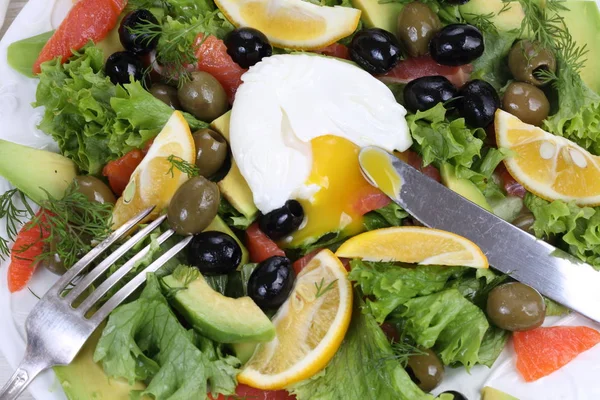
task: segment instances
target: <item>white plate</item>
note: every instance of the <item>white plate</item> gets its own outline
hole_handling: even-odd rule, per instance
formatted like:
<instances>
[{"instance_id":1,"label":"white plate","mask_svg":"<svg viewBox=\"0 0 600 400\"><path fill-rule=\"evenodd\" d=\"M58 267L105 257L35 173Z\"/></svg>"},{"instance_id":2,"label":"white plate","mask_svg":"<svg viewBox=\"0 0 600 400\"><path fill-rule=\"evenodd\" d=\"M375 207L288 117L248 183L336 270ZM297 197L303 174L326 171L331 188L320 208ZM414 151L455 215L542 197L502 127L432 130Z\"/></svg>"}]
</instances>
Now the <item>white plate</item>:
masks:
<instances>
[{"instance_id":1,"label":"white plate","mask_svg":"<svg viewBox=\"0 0 600 400\"><path fill-rule=\"evenodd\" d=\"M534 383L526 383L516 371L512 347L510 344L491 370L482 366L473 367L470 375L462 368L448 371L446 380L436 393L446 390L456 390L462 392L471 400L478 399L481 387L488 385L506 391L522 400L557 400L562 399L595 400L600 399L600 345L585 353L557 372ZM35 127L41 118L41 110L32 108L30 104L34 101L36 80L23 77L8 66L6 60L6 47L12 42L54 29L63 18L71 4L71 0L29 0L0 43L0 138L40 148L55 148L54 143ZM7 288L6 272L7 264L0 266L0 315L4 318L0 328L0 349L14 368L24 354L25 340L23 325L26 316L38 299L28 290L10 295ZM28 389L37 400L57 400L66 398L53 372L45 372ZM30 286L33 293L42 294L55 278L50 272L38 271ZM577 315L572 315L553 323L568 325L585 325L600 329L599 325ZM0 193L10 187L4 180L0 180ZM34 160L22 160L27 163Z\"/></svg>"}]
</instances>

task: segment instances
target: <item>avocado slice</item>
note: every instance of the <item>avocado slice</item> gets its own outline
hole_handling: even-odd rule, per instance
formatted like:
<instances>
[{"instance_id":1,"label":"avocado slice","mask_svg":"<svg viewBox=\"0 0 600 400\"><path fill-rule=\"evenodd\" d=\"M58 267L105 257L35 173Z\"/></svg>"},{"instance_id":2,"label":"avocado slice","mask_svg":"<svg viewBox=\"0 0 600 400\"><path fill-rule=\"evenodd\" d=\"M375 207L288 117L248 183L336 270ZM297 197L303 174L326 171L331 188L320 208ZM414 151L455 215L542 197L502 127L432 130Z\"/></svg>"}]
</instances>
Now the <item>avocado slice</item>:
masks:
<instances>
[{"instance_id":1,"label":"avocado slice","mask_svg":"<svg viewBox=\"0 0 600 400\"><path fill-rule=\"evenodd\" d=\"M30 199L39 204L46 199L48 194L55 198L62 198L66 190L77 174L77 168L73 161L59 154L37 149L0 139L0 175L7 179L10 183L27 195Z\"/></svg>"},{"instance_id":2,"label":"avocado slice","mask_svg":"<svg viewBox=\"0 0 600 400\"><path fill-rule=\"evenodd\" d=\"M242 175L233 157L231 163L231 167L228 173L222 180L217 183L222 194L236 210L250 220L254 219L259 212L254 203L252 193L245 179ZM211 128L220 133L229 142L230 118L231 112L229 111L211 123Z\"/></svg>"},{"instance_id":3,"label":"avocado slice","mask_svg":"<svg viewBox=\"0 0 600 400\"><path fill-rule=\"evenodd\" d=\"M235 355L240 361L243 364L247 363L253 355L255 351L258 344L257 342L242 342L240 343L233 343L232 348Z\"/></svg>"},{"instance_id":4,"label":"avocado slice","mask_svg":"<svg viewBox=\"0 0 600 400\"><path fill-rule=\"evenodd\" d=\"M189 267L179 267L173 274L163 278L163 282L168 288L177 290L171 300L173 305L192 326L196 331L210 339L223 343L256 342L264 342L272 340L275 336L275 329L273 324L258 306L248 297L241 297L236 299L224 296L211 288L201 274L197 273L195 277L191 274L198 271ZM188 282L191 275L193 280Z\"/></svg>"},{"instance_id":5,"label":"avocado slice","mask_svg":"<svg viewBox=\"0 0 600 400\"><path fill-rule=\"evenodd\" d=\"M249 255L248 251L244 245L237 236L221 218L217 215L205 230L206 231L216 231L228 234L230 236L238 243L241 249L242 254L240 265L241 267L249 262Z\"/></svg>"},{"instance_id":6,"label":"avocado slice","mask_svg":"<svg viewBox=\"0 0 600 400\"><path fill-rule=\"evenodd\" d=\"M494 14L490 19L499 31L508 31L516 29L520 29L523 20L525 16L524 11L521 5L518 1L513 1L506 3L502 0L471 0L465 4L459 6L460 13L467 22L472 22L476 16ZM506 4L506 9L504 8Z\"/></svg>"},{"instance_id":7,"label":"avocado slice","mask_svg":"<svg viewBox=\"0 0 600 400\"><path fill-rule=\"evenodd\" d=\"M474 183L467 179L457 177L449 164L443 164L440 169L441 178L444 185L462 196L490 212L493 212L484 195L477 187Z\"/></svg>"},{"instance_id":8,"label":"avocado slice","mask_svg":"<svg viewBox=\"0 0 600 400\"><path fill-rule=\"evenodd\" d=\"M106 376L101 365L93 361L93 356L96 346L104 328L104 323L95 331L85 344L72 363L67 366L54 367L54 371L58 378L68 399L77 400L86 399L129 400L131 390L143 390L146 386L140 382L130 385L126 380L110 378Z\"/></svg>"},{"instance_id":9,"label":"avocado slice","mask_svg":"<svg viewBox=\"0 0 600 400\"><path fill-rule=\"evenodd\" d=\"M351 0L352 7L362 10L361 19L366 27L373 28L373 27L383 29L396 35L398 16L402 9L404 4L396 2L382 3L378 0Z\"/></svg>"},{"instance_id":10,"label":"avocado slice","mask_svg":"<svg viewBox=\"0 0 600 400\"><path fill-rule=\"evenodd\" d=\"M482 400L519 400L519 399L513 396L503 392L497 389L487 386L483 388L482 393Z\"/></svg>"}]
</instances>

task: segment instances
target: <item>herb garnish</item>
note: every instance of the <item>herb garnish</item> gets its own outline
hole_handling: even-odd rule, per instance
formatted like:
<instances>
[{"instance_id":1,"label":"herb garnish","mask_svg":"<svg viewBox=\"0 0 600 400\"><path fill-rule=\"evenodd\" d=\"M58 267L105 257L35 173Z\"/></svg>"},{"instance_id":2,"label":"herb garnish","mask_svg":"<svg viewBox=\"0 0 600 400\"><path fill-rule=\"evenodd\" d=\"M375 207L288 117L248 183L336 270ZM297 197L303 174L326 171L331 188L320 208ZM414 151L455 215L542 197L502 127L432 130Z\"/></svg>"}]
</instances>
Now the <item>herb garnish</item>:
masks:
<instances>
[{"instance_id":1,"label":"herb garnish","mask_svg":"<svg viewBox=\"0 0 600 400\"><path fill-rule=\"evenodd\" d=\"M167 173L174 177L174 170L175 168L191 177L199 176L200 172L199 168L195 165L188 162L184 160L180 157L174 155L170 155L166 160L171 163L171 166Z\"/></svg>"},{"instance_id":2,"label":"herb garnish","mask_svg":"<svg viewBox=\"0 0 600 400\"><path fill-rule=\"evenodd\" d=\"M17 189L11 189L0 196L0 218L6 218L5 225L7 237L0 237L0 259L4 260L10 253L9 242L14 241L19 231L23 219L31 218L34 214L34 213L25 196L22 192ZM19 196L25 208L18 207L15 203L15 196Z\"/></svg>"},{"instance_id":3,"label":"herb garnish","mask_svg":"<svg viewBox=\"0 0 600 400\"><path fill-rule=\"evenodd\" d=\"M339 279L335 279L325 286L325 279L321 277L321 281L319 283L315 282L314 284L316 289L315 298L319 298L324 295L328 292L333 289L335 284L338 280Z\"/></svg>"}]
</instances>

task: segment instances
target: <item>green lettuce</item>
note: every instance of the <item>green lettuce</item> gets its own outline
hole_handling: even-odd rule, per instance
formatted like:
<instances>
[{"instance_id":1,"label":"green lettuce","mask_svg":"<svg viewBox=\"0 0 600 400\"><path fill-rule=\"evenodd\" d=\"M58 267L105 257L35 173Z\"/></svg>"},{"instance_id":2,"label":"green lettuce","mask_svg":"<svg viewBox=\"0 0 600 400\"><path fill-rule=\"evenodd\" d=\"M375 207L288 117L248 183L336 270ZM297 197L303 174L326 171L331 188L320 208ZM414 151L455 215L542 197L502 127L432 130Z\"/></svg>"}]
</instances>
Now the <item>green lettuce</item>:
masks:
<instances>
[{"instance_id":1,"label":"green lettuce","mask_svg":"<svg viewBox=\"0 0 600 400\"><path fill-rule=\"evenodd\" d=\"M477 362L490 368L491 368L505 347L510 336L510 332L490 325L483 338L478 353L478 358Z\"/></svg>"},{"instance_id":2,"label":"green lettuce","mask_svg":"<svg viewBox=\"0 0 600 400\"><path fill-rule=\"evenodd\" d=\"M364 215L363 224L366 230L371 230L396 226L401 226L403 221L409 214L401 208L398 204L392 202L386 206L368 213Z\"/></svg>"},{"instance_id":3,"label":"green lettuce","mask_svg":"<svg viewBox=\"0 0 600 400\"><path fill-rule=\"evenodd\" d=\"M172 114L173 110L144 90L138 81L118 88L104 75L103 68L104 60L102 50L94 46L86 46L81 52L76 54L68 63L60 64L57 60L44 63L36 93L35 107L45 107L44 116L38 127L51 136L58 144L62 154L73 160L81 170L94 174L98 174L106 163L123 155L133 149L140 147L159 132ZM187 113L185 117L193 130L207 127L206 123L197 120Z\"/></svg>"},{"instance_id":4,"label":"green lettuce","mask_svg":"<svg viewBox=\"0 0 600 400\"><path fill-rule=\"evenodd\" d=\"M414 298L405 302L398 316L404 320L404 332L414 339L417 344L425 348L433 348L439 355L443 363L447 365L458 363L463 364L468 370L479 361L479 354L484 336L488 330L489 324L483 311L463 297L457 289L449 289L436 293Z\"/></svg>"},{"instance_id":5,"label":"green lettuce","mask_svg":"<svg viewBox=\"0 0 600 400\"><path fill-rule=\"evenodd\" d=\"M557 201L549 202L527 192L525 199L525 205L534 215L535 221L532 227L536 236L540 238L546 238L554 236L560 237L567 247L567 251L581 260L591 265L596 269L600 271L600 213L597 208L587 207L579 207L572 203Z\"/></svg>"},{"instance_id":6,"label":"green lettuce","mask_svg":"<svg viewBox=\"0 0 600 400\"><path fill-rule=\"evenodd\" d=\"M419 111L415 114L407 117L408 124L417 149L423 158L424 165L435 164L439 167L441 163L448 162L453 165L468 168L472 166L475 157L479 156L483 145L483 139L486 132L482 129L473 130L467 127L463 118L456 119L450 122L446 121L446 110L443 104L439 103L435 107L423 112Z\"/></svg>"},{"instance_id":7,"label":"green lettuce","mask_svg":"<svg viewBox=\"0 0 600 400\"><path fill-rule=\"evenodd\" d=\"M234 207L222 196L218 208L218 214L228 226L238 229L243 230L247 229L254 221L254 219L249 219L243 215Z\"/></svg>"},{"instance_id":8,"label":"green lettuce","mask_svg":"<svg viewBox=\"0 0 600 400\"><path fill-rule=\"evenodd\" d=\"M518 31L501 32L488 30L484 32L484 54L473 62L473 71L471 75L471 79L479 79L484 80L492 85L498 91L503 88L512 77L508 65L507 56L514 42L519 36Z\"/></svg>"},{"instance_id":9,"label":"green lettuce","mask_svg":"<svg viewBox=\"0 0 600 400\"><path fill-rule=\"evenodd\" d=\"M220 346L205 338L200 337L192 331L187 331L179 322L162 294L158 278L153 274L148 274L147 285L137 300L119 307L111 314L97 346L94 356L94 362L101 362L105 372L110 377L123 377L131 383L137 380L144 381L149 385L144 391L132 392L132 398L138 399L144 396L151 396L158 400L171 400L199 399L198 395L206 392L229 394L235 393L236 377L240 363L235 357L224 354Z\"/></svg>"},{"instance_id":10,"label":"green lettuce","mask_svg":"<svg viewBox=\"0 0 600 400\"><path fill-rule=\"evenodd\" d=\"M423 393L413 382L396 357L389 341L374 319L370 314L361 312L361 296L357 293L351 324L341 346L325 370L315 376L309 380L303 381L288 389L291 393L295 394L298 400L346 400L350 399L373 400L389 399L400 400L432 400L433 396Z\"/></svg>"},{"instance_id":11,"label":"green lettuce","mask_svg":"<svg viewBox=\"0 0 600 400\"><path fill-rule=\"evenodd\" d=\"M392 263L378 262L370 262L354 259L351 263L351 270L349 274L349 279L357 284L368 298L367 305L377 322L382 323L392 311L414 297L431 294L442 290L450 279L461 277L468 269L464 267L426 266L403 266Z\"/></svg>"}]
</instances>

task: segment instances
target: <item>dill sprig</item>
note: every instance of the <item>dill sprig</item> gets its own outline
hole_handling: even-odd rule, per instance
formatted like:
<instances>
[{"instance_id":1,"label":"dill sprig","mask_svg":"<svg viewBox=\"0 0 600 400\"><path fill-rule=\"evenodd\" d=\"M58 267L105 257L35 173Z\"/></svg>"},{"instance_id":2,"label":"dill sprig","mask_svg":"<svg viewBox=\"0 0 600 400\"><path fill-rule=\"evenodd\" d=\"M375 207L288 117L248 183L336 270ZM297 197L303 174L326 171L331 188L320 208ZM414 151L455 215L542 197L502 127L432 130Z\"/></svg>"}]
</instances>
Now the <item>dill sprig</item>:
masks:
<instances>
[{"instance_id":1,"label":"dill sprig","mask_svg":"<svg viewBox=\"0 0 600 400\"><path fill-rule=\"evenodd\" d=\"M6 192L0 196L0 218L5 218L6 237L0 237L0 259L4 260L10 253L9 243L14 241L24 220L32 217L34 213L25 196L22 192L17 189L13 189ZM24 208L19 207L15 201L15 197L19 197Z\"/></svg>"},{"instance_id":2,"label":"dill sprig","mask_svg":"<svg viewBox=\"0 0 600 400\"><path fill-rule=\"evenodd\" d=\"M493 19L495 16L500 14L504 10L500 10L498 14L492 12L485 14L463 13L463 16L466 17L468 16L469 23L475 26L479 29L484 32L488 32L497 34L498 32L497 28L493 21Z\"/></svg>"},{"instance_id":3,"label":"dill sprig","mask_svg":"<svg viewBox=\"0 0 600 400\"><path fill-rule=\"evenodd\" d=\"M81 255L91 251L93 241L100 241L107 237L110 232L110 228L112 221L112 204L93 201L78 190L78 185L74 182L69 187L62 198L58 199L49 194L47 199L41 205L45 212L39 213L32 218L29 228L40 227L42 231L47 232L48 236L43 240L48 250L39 256L38 261L52 256L56 253L67 269L78 260Z\"/></svg>"},{"instance_id":4,"label":"dill sprig","mask_svg":"<svg viewBox=\"0 0 600 400\"><path fill-rule=\"evenodd\" d=\"M195 165L188 162L184 160L180 157L174 155L170 155L167 159L167 161L172 164L167 173L174 177L174 170L177 169L182 172L186 174L190 177L200 176L200 172L199 168Z\"/></svg>"},{"instance_id":5,"label":"dill sprig","mask_svg":"<svg viewBox=\"0 0 600 400\"><path fill-rule=\"evenodd\" d=\"M333 289L335 284L338 280L339 279L336 279L330 282L325 287L325 279L321 277L321 281L319 283L315 282L314 284L316 289L315 298L319 298L327 293Z\"/></svg>"}]
</instances>

